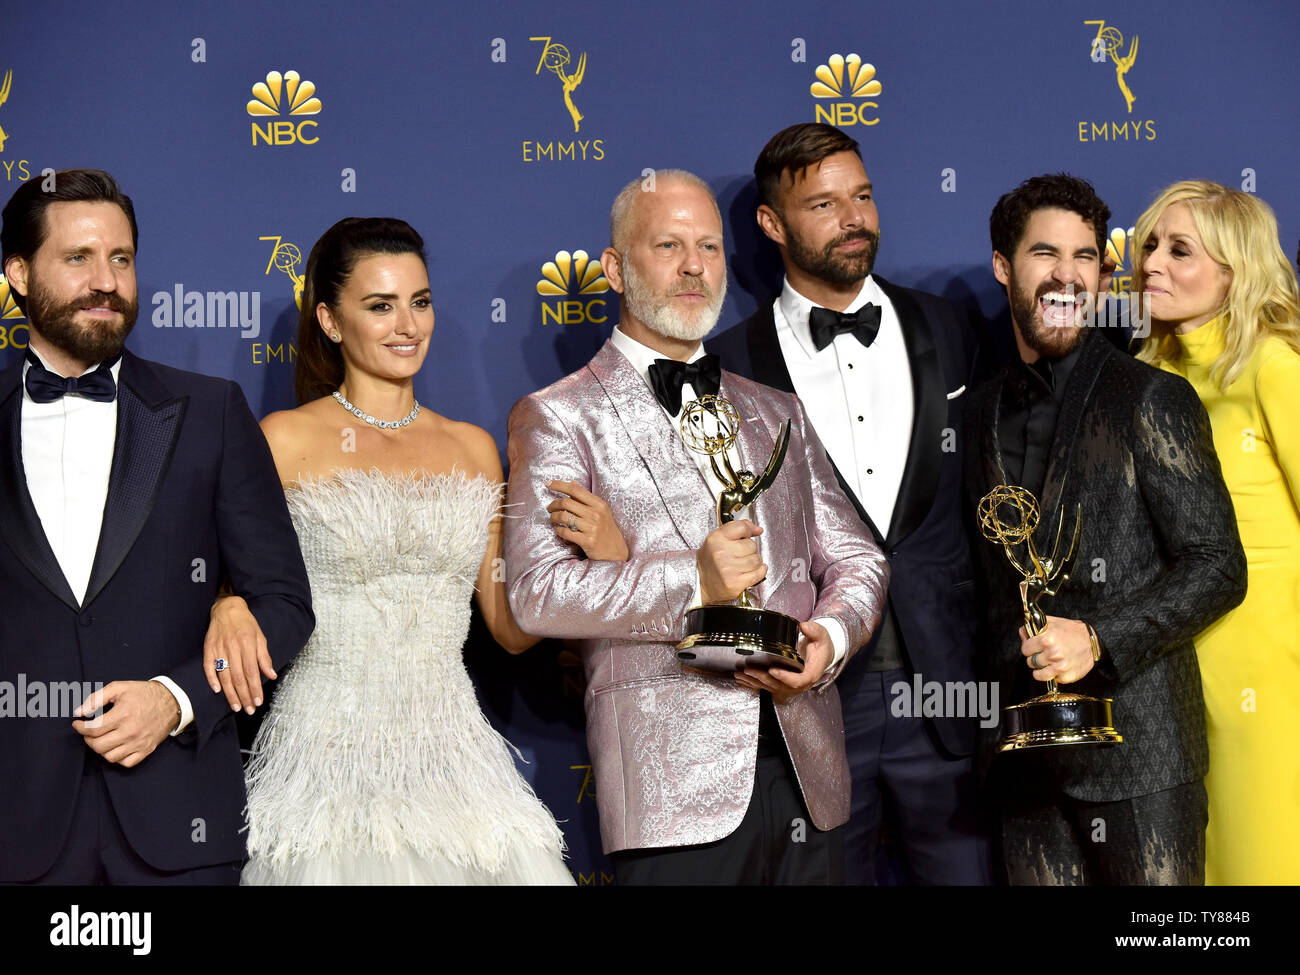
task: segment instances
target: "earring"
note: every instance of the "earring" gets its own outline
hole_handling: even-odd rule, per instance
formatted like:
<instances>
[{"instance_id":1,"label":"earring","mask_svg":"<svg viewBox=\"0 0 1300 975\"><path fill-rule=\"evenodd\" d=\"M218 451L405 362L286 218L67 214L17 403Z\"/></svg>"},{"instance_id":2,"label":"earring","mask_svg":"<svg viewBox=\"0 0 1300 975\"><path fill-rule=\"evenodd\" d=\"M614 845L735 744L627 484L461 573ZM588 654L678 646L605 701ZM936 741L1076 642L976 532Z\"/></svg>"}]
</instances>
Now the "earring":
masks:
<instances>
[{"instance_id":1,"label":"earring","mask_svg":"<svg viewBox=\"0 0 1300 975\"><path fill-rule=\"evenodd\" d=\"M330 335L332 340L337 343L341 341L341 335L337 332L335 332Z\"/></svg>"}]
</instances>

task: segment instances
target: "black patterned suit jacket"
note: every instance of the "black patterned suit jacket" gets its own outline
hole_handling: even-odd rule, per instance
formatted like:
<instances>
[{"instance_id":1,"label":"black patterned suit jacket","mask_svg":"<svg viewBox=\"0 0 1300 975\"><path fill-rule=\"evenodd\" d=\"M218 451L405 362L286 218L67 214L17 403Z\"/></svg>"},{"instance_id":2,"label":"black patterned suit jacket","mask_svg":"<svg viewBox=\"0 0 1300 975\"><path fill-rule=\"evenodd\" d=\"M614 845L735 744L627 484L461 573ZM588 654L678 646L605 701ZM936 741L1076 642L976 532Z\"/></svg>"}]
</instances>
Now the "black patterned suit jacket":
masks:
<instances>
[{"instance_id":1,"label":"black patterned suit jacket","mask_svg":"<svg viewBox=\"0 0 1300 975\"><path fill-rule=\"evenodd\" d=\"M1157 792L1201 778L1208 768L1203 699L1193 637L1245 598L1247 572L1232 502L1223 480L1206 411L1188 382L1131 358L1090 329L1066 387L1040 499L1041 516L1035 539L1040 556L1050 554L1058 518L1064 508L1067 537L1079 504L1083 520L1076 570L1057 596L1040 603L1049 615L1086 620L1093 625L1103 649L1102 661L1068 690L1114 699L1114 719L1123 744L1039 749L1023 770L1049 773L1068 796L1087 801L1113 801ZM1045 685L1033 680L1020 650L1018 629L1024 619L1018 589L1021 576L1009 563L1000 545L980 539L977 543L987 627L981 658L985 678L997 680L1002 707L1041 694ZM997 429L1010 375L1009 368L974 391L966 410L965 461L966 515L972 519L979 499L997 484L1010 483L1003 468ZM999 728L982 731L982 757L990 761ZM1012 775L1027 753L1007 753L997 759Z\"/></svg>"}]
</instances>

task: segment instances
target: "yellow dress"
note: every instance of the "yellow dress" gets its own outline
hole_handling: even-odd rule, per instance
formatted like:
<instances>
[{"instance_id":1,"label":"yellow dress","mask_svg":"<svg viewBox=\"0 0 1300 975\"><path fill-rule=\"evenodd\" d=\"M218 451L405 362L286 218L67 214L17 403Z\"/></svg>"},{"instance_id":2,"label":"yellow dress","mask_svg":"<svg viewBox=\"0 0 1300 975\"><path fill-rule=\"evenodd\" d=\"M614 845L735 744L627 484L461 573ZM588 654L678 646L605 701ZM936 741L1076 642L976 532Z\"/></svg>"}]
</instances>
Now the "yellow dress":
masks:
<instances>
[{"instance_id":1,"label":"yellow dress","mask_svg":"<svg viewBox=\"0 0 1300 975\"><path fill-rule=\"evenodd\" d=\"M1261 342L1238 378L1223 392L1210 379L1210 367L1225 348L1223 321L1220 317L1177 339L1184 357L1163 367L1189 380L1207 409L1223 474L1232 497L1248 565L1248 591L1243 603L1206 629L1195 641L1205 693L1210 765L1206 783L1209 799L1206 884L1300 884L1300 623L1300 355L1275 337Z\"/></svg>"}]
</instances>

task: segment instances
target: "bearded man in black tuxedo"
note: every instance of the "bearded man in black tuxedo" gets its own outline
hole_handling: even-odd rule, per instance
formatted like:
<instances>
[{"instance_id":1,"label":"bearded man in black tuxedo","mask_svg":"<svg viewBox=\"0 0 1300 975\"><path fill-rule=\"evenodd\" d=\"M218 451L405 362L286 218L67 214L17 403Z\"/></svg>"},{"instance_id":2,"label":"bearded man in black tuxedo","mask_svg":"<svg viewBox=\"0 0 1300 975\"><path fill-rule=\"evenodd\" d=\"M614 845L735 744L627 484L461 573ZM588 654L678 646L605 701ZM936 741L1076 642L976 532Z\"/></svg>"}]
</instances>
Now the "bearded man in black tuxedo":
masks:
<instances>
[{"instance_id":1,"label":"bearded man in black tuxedo","mask_svg":"<svg viewBox=\"0 0 1300 975\"><path fill-rule=\"evenodd\" d=\"M22 185L4 208L0 242L5 276L31 327L29 352L0 375L0 681L43 695L44 707L0 718L0 781L22 784L0 795L0 882L56 884L131 883L234 884L240 875L244 781L231 705L212 690L203 669L203 646L220 581L245 599L279 668L303 646L314 625L306 572L269 450L237 384L146 362L122 348L137 315L134 206L107 172L69 169Z\"/></svg>"},{"instance_id":2,"label":"bearded man in black tuxedo","mask_svg":"<svg viewBox=\"0 0 1300 975\"><path fill-rule=\"evenodd\" d=\"M771 138L755 163L759 227L780 249L786 280L781 294L748 319L707 344L727 369L799 396L835 468L841 487L890 560L892 574L884 622L838 678L852 781L852 815L845 834L845 873L848 883L875 884L878 839L886 802L893 806L907 880L916 884L986 884L990 877L988 843L979 806L972 758L979 718L976 694L966 693L960 713L924 716L916 686L974 689L974 613L971 561L960 515L960 406L977 370L977 335L958 306L936 296L892 284L872 272L879 239L879 217L857 142L833 126L809 123L788 127Z\"/></svg>"}]
</instances>

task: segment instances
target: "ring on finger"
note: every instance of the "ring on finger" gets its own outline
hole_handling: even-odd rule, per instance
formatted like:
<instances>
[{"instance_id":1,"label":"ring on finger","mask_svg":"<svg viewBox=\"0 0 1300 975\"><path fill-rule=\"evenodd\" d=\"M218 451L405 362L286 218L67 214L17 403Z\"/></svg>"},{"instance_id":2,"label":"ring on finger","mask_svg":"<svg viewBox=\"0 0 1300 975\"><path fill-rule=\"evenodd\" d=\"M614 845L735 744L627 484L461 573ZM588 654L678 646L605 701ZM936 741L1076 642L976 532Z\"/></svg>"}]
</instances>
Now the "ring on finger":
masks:
<instances>
[{"instance_id":1,"label":"ring on finger","mask_svg":"<svg viewBox=\"0 0 1300 975\"><path fill-rule=\"evenodd\" d=\"M1029 661L1031 668L1037 670L1042 668L1038 660L1039 654L1041 652L1036 652L1030 656Z\"/></svg>"},{"instance_id":2,"label":"ring on finger","mask_svg":"<svg viewBox=\"0 0 1300 975\"><path fill-rule=\"evenodd\" d=\"M214 665L214 670L217 672L221 672L227 669L228 663L225 658L216 658Z\"/></svg>"},{"instance_id":3,"label":"ring on finger","mask_svg":"<svg viewBox=\"0 0 1300 975\"><path fill-rule=\"evenodd\" d=\"M571 516L568 522L567 526L570 531L577 531L577 521L575 516Z\"/></svg>"}]
</instances>

